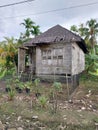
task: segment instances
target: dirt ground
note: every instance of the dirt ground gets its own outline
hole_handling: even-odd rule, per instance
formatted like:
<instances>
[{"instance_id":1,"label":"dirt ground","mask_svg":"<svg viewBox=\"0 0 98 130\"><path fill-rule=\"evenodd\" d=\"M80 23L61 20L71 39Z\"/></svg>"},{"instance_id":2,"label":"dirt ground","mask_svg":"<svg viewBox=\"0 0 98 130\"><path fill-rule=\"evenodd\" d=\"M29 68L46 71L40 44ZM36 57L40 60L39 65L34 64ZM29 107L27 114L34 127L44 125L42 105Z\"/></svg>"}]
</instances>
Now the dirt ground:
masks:
<instances>
[{"instance_id":1,"label":"dirt ground","mask_svg":"<svg viewBox=\"0 0 98 130\"><path fill-rule=\"evenodd\" d=\"M65 88L63 91L57 96L59 96L57 112L53 115L52 107L52 103L48 101L46 106L45 108L41 108L37 99L32 99L33 97L29 94L27 94L24 92L20 94L16 93L13 100L9 102L9 97L8 93L5 92L5 88L6 86L5 81L0 81L0 119L2 130L4 129L13 130L23 130L69 130L88 130L86 129L92 130L96 129L97 126L94 124L98 123L98 89L97 84L98 83L94 84L91 82L87 83L81 82L80 86L75 90L69 98L69 100L68 101L66 97L67 93ZM49 83L42 83L42 86L46 86L47 87L46 91L49 91Z\"/></svg>"}]
</instances>

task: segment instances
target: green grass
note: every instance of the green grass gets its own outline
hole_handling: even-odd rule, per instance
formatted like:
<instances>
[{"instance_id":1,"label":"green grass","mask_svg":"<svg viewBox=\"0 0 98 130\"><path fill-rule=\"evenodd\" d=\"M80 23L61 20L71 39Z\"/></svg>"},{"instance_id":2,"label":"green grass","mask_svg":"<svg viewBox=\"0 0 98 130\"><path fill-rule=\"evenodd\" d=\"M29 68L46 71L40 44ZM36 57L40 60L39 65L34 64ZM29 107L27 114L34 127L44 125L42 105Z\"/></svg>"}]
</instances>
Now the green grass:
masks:
<instances>
[{"instance_id":1,"label":"green grass","mask_svg":"<svg viewBox=\"0 0 98 130\"><path fill-rule=\"evenodd\" d=\"M88 81L98 82L98 76L91 75L87 73L85 73L85 72L81 74L80 79L80 80L85 82L85 81L89 82Z\"/></svg>"}]
</instances>

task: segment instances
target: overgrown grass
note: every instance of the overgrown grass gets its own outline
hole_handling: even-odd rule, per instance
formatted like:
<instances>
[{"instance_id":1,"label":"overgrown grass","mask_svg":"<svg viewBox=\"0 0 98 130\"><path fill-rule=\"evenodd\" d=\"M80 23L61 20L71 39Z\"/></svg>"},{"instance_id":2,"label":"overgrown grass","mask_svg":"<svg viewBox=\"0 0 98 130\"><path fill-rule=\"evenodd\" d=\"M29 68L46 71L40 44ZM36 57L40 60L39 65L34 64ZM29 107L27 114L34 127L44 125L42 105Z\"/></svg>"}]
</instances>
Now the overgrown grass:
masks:
<instances>
[{"instance_id":1,"label":"overgrown grass","mask_svg":"<svg viewBox=\"0 0 98 130\"><path fill-rule=\"evenodd\" d=\"M81 85L84 91L84 93L89 93L87 92L91 91L91 94L94 95L98 95L98 77L87 74L83 73L80 78L80 87Z\"/></svg>"},{"instance_id":2,"label":"overgrown grass","mask_svg":"<svg viewBox=\"0 0 98 130\"><path fill-rule=\"evenodd\" d=\"M85 81L86 82L90 81L94 82L98 82L98 76L96 76L89 74L85 72L83 72L80 77L80 81Z\"/></svg>"}]
</instances>

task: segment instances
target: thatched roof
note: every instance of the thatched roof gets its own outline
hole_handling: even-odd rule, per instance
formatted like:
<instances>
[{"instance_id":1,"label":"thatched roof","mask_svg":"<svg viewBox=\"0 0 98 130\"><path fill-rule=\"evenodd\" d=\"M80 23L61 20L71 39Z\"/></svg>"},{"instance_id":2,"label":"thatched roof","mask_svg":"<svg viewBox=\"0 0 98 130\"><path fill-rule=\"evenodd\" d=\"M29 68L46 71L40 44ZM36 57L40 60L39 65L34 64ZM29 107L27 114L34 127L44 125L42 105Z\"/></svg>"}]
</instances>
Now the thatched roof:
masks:
<instances>
[{"instance_id":1,"label":"thatched roof","mask_svg":"<svg viewBox=\"0 0 98 130\"><path fill-rule=\"evenodd\" d=\"M38 44L38 45L50 43L64 42L68 42L68 43L72 42L76 42L79 46L84 52L85 53L87 52L87 48L86 48L84 40L79 36L66 29L59 25L57 25L49 29L45 32L41 34L38 36L37 36L28 42L23 45L28 47L36 45Z\"/></svg>"}]
</instances>

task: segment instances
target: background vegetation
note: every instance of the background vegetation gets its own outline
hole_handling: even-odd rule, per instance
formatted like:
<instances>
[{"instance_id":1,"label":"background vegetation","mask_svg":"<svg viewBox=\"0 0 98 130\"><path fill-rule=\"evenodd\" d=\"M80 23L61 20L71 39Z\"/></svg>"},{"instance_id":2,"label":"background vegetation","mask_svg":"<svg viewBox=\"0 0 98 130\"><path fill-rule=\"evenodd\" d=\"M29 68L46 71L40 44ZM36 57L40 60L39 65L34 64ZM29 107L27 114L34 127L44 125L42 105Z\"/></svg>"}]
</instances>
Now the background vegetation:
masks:
<instances>
[{"instance_id":1,"label":"background vegetation","mask_svg":"<svg viewBox=\"0 0 98 130\"><path fill-rule=\"evenodd\" d=\"M38 36L36 35L40 34L40 29L39 29L40 27L33 22L30 18L26 18L28 19L24 19L23 23L19 24L22 26L22 24L25 28L25 32L24 33L20 33L20 37L17 39L13 38L15 37L7 38L9 37L4 37L5 40L1 42L0 43L0 79L1 79L6 75L10 74L17 73L18 61L18 47L22 45L25 42L29 40L33 37Z\"/></svg>"}]
</instances>

